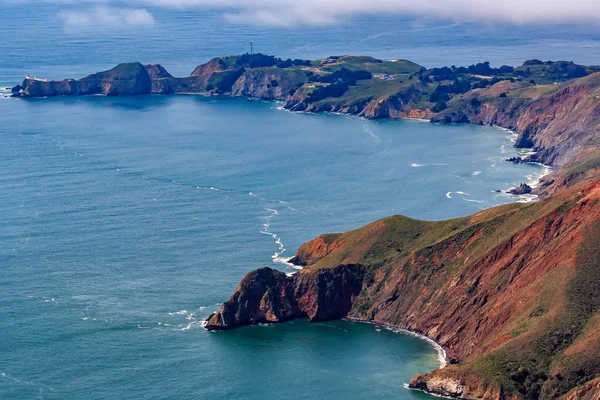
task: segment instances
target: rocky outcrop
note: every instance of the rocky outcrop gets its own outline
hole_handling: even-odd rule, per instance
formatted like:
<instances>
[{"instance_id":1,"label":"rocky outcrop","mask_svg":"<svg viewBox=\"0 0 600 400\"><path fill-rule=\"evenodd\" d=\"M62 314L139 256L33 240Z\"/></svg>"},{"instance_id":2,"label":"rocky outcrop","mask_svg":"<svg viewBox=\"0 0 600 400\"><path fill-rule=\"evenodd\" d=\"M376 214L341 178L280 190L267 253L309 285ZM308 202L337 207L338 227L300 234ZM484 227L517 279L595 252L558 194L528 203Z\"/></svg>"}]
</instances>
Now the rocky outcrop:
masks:
<instances>
[{"instance_id":1,"label":"rocky outcrop","mask_svg":"<svg viewBox=\"0 0 600 400\"><path fill-rule=\"evenodd\" d=\"M20 97L76 96L87 95L101 94L109 96L128 95L138 95L151 93L152 85L151 78L146 68L140 63L129 63L127 64L120 64L111 70L94 74L79 80L68 79L61 81L49 81L32 78L27 78L22 82L22 90L14 94Z\"/></svg>"},{"instance_id":2,"label":"rocky outcrop","mask_svg":"<svg viewBox=\"0 0 600 400\"><path fill-rule=\"evenodd\" d=\"M209 330L225 330L251 324L282 322L297 318L307 318L311 321L321 321L342 318L347 314L355 298L361 291L364 272L364 268L359 265L341 265L335 268L312 271L306 271L290 276L267 267L261 268L247 274L238 286L229 300L215 313L209 317L205 327Z\"/></svg>"},{"instance_id":3,"label":"rocky outcrop","mask_svg":"<svg viewBox=\"0 0 600 400\"><path fill-rule=\"evenodd\" d=\"M574 389L567 394L562 397L561 396L561 400L596 400L600 399L600 379L596 379L592 381Z\"/></svg>"},{"instance_id":4,"label":"rocky outcrop","mask_svg":"<svg viewBox=\"0 0 600 400\"><path fill-rule=\"evenodd\" d=\"M299 248L295 256L289 261L293 264L300 266L313 265L325 257L342 244L341 242L336 240L340 235L324 235L317 238L306 243Z\"/></svg>"},{"instance_id":5,"label":"rocky outcrop","mask_svg":"<svg viewBox=\"0 0 600 400\"><path fill-rule=\"evenodd\" d=\"M426 222L399 216L387 218L346 234L325 235L301 246L294 261L306 265L302 272L291 277L266 268L250 273L240 284L229 301L207 321L207 328L217 330L264 322L277 322L306 317L313 321L343 317L411 330L431 338L444 347L452 363L446 367L414 378L410 386L442 395L471 399L556 399L583 382L600 376L600 366L597 362L600 335L595 334L600 318L600 294L600 271L593 260L600 259L597 240L600 235L600 181L594 180L556 194L535 204L512 204L494 208L466 217L448 221Z\"/></svg>"},{"instance_id":6,"label":"rocky outcrop","mask_svg":"<svg viewBox=\"0 0 600 400\"><path fill-rule=\"evenodd\" d=\"M272 68L250 69L246 70L235 82L232 86L230 93L234 96L252 97L267 100L286 100L301 86L307 81L309 75L304 70L288 70L274 67Z\"/></svg>"},{"instance_id":7,"label":"rocky outcrop","mask_svg":"<svg viewBox=\"0 0 600 400\"><path fill-rule=\"evenodd\" d=\"M518 79L504 79L489 86L478 89L475 80L465 92L454 93L444 106L434 107L432 91L443 85L420 76L428 70L407 61L388 62L362 57L337 57L311 62L300 60L283 60L259 54L219 57L197 67L189 77L175 78L159 65L121 64L112 69L77 80L50 81L28 78L20 85L13 87L13 97L73 96L94 94L115 95L197 93L207 95L229 95L283 101L285 109L298 111L346 113L366 118L420 118L442 123L469 123L499 126L517 132L516 147L534 148L537 152L518 161L542 163L556 167L551 175L533 193L544 196L600 175L600 105L597 101L600 95L600 73L596 67L584 69L587 76L577 79L561 80L561 84L538 85ZM364 70L359 80L343 78L343 74L329 81L320 78L335 76L336 71L371 67L373 71ZM327 94L313 95L324 87L336 84L344 89ZM383 69L408 68L401 74L376 74ZM586 160L571 170L564 167L575 164L580 160ZM454 83L474 78L466 74ZM573 65L568 63L556 63L552 68Z\"/></svg>"},{"instance_id":8,"label":"rocky outcrop","mask_svg":"<svg viewBox=\"0 0 600 400\"><path fill-rule=\"evenodd\" d=\"M509 400L516 399L519 397L504 394L498 386L489 383L474 374L464 373L449 366L447 369L435 371L434 373L419 375L412 378L409 384L409 388L420 390L440 396L470 400L488 399L491 400Z\"/></svg>"},{"instance_id":9,"label":"rocky outcrop","mask_svg":"<svg viewBox=\"0 0 600 400\"><path fill-rule=\"evenodd\" d=\"M520 185L515 188L509 190L506 192L510 194L519 195L529 194L534 190L529 185L525 183L521 183Z\"/></svg>"},{"instance_id":10,"label":"rocky outcrop","mask_svg":"<svg viewBox=\"0 0 600 400\"><path fill-rule=\"evenodd\" d=\"M144 66L149 76L152 80L169 78L173 78L173 76L163 67L160 64L152 65L149 64Z\"/></svg>"}]
</instances>

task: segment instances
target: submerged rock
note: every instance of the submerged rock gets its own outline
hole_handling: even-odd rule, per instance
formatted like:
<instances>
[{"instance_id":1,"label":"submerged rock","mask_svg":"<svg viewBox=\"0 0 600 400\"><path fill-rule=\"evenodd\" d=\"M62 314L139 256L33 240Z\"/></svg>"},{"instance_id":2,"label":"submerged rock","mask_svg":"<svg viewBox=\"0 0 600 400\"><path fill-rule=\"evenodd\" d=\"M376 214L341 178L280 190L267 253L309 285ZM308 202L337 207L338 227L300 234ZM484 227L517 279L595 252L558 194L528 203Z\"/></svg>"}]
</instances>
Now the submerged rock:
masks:
<instances>
[{"instance_id":1,"label":"submerged rock","mask_svg":"<svg viewBox=\"0 0 600 400\"><path fill-rule=\"evenodd\" d=\"M526 162L520 157L511 157L505 160L515 164L520 164Z\"/></svg>"}]
</instances>

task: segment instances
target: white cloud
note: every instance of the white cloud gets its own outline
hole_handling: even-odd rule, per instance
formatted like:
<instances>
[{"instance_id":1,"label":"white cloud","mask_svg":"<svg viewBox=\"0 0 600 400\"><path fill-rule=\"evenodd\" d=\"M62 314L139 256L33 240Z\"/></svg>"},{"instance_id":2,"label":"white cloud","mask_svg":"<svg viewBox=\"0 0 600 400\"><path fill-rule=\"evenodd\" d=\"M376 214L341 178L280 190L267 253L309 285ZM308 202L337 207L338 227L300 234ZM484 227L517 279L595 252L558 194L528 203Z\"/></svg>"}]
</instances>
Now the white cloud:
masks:
<instances>
[{"instance_id":1,"label":"white cloud","mask_svg":"<svg viewBox=\"0 0 600 400\"><path fill-rule=\"evenodd\" d=\"M129 9L99 6L84 10L73 10L63 11L58 14L59 19L63 22L65 30L70 31L93 30L100 28L122 28L152 26L154 23L154 19L151 13L144 9Z\"/></svg>"},{"instance_id":2,"label":"white cloud","mask_svg":"<svg viewBox=\"0 0 600 400\"><path fill-rule=\"evenodd\" d=\"M597 23L600 19L600 7L597 0L416 0L0 0L0 3L26 2L30 3L49 2L66 5L99 4L107 7L84 11L67 11L61 14L66 22L75 26L83 25L78 20L88 21L93 24L99 22L114 21L113 24L145 25L153 24L152 15L144 9L138 10L137 7L185 9L208 9L221 11L226 19L235 23L281 26L316 25L328 25L342 22L354 16L369 14L403 15L421 17L445 18L457 21L496 22L519 24L536 23L590 22Z\"/></svg>"},{"instance_id":3,"label":"white cloud","mask_svg":"<svg viewBox=\"0 0 600 400\"><path fill-rule=\"evenodd\" d=\"M417 16L440 17L463 21L467 20L518 23L596 21L600 18L600 7L597 0L505 0L501 1L471 0L333 0L130 0L144 5L185 9L190 8L208 8L222 10L229 20L236 22L282 26L299 25L319 25L335 23L356 15L380 13Z\"/></svg>"}]
</instances>

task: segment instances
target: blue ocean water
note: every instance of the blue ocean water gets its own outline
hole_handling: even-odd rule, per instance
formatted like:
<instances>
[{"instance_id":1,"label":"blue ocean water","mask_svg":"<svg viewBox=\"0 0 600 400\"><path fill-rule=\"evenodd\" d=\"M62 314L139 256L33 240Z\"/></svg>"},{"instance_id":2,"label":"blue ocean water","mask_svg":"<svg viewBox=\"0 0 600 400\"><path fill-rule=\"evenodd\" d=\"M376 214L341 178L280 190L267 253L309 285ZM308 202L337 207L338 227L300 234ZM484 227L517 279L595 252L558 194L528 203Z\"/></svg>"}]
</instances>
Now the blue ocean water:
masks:
<instances>
[{"instance_id":1,"label":"blue ocean water","mask_svg":"<svg viewBox=\"0 0 600 400\"><path fill-rule=\"evenodd\" d=\"M438 353L426 341L365 325L340 321L315 324L299 321L278 325L251 327L224 333L206 333L200 323L225 300L245 273L263 264L290 270L281 260L292 256L298 246L324 232L344 231L396 213L432 220L460 216L520 198L494 192L537 178L544 170L540 166L507 164L504 159L521 153L512 147L512 135L499 129L466 125L441 126L417 121L368 121L346 116L289 113L276 104L194 96L147 96L116 98L92 97L25 100L0 97L0 306L0 399L233 399L303 399L326 398L417 399L429 396L402 388L412 375L438 367ZM241 52L249 37L271 54L308 58L337 53L366 53L385 58L412 58L431 66L447 57L442 47L460 63L495 51L495 61L505 63L537 48L543 37L525 39L512 32L502 33L514 38L514 47L498 47L494 40L464 44L454 29L467 29L461 24L443 31L417 31L401 44L391 32L403 30L403 22L386 17L375 26L369 17L351 22L355 25L285 30L227 25L214 13L163 12L154 28L135 32L66 34L52 17L62 6L46 4L34 9L21 5L1 4L3 13L20 17L6 19L0 27L0 83L15 84L27 73L55 78L84 75L122 61L160 62L180 76L213 56ZM576 46L588 46L590 59L598 50L597 36L573 33ZM559 55L576 51L560 43L554 48Z\"/></svg>"}]
</instances>

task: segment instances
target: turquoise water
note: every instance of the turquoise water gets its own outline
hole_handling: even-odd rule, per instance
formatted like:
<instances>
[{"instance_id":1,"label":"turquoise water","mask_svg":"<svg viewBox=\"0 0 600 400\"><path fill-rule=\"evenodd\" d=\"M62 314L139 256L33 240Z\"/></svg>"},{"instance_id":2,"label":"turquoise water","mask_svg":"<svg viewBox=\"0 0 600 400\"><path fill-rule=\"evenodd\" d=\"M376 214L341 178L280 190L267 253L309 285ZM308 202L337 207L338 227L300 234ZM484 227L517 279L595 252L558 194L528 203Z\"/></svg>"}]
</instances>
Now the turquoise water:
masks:
<instances>
[{"instance_id":1,"label":"turquoise water","mask_svg":"<svg viewBox=\"0 0 600 400\"><path fill-rule=\"evenodd\" d=\"M365 325L340 322L310 325L302 321L274 326L259 326L226 333L208 333L201 328L201 322L225 300L245 273L263 264L290 270L276 261L292 256L297 246L323 232L344 231L397 212L431 220L458 216L517 199L492 191L517 185L528 174L540 174L541 167L503 162L504 158L519 153L511 147L510 135L498 129L467 125L441 126L413 121L366 121L347 116L299 114L280 110L277 104L186 96L56 98L36 100L1 99L0 199L0 256L2 263L0 286L0 399L43 398L47 399L160 398L292 398L407 399L422 396L401 387L415 374L437 367L437 352L426 342Z\"/></svg>"},{"instance_id":2,"label":"turquoise water","mask_svg":"<svg viewBox=\"0 0 600 400\"><path fill-rule=\"evenodd\" d=\"M544 171L540 166L507 164L503 159L517 154L508 133L495 128L463 125L441 126L415 121L366 121L347 116L299 114L282 111L278 104L186 96L123 98L61 98L30 100L0 98L0 363L0 399L315 399L416 399L428 396L402 388L412 375L438 367L437 353L426 341L370 326L339 321L315 324L300 321L212 334L201 329L201 321L225 301L241 278L256 266L267 265L290 271L281 261L292 256L298 246L322 233L352 229L382 217L398 213L431 220L464 215L520 198L494 192L534 179ZM565 28L540 28L536 35L518 35L529 28L503 29L460 24L441 30L406 31L406 19L384 18L375 25L372 17L354 21L348 26L284 30L228 25L212 13L183 13L172 11L156 14L157 26L148 30L66 34L54 18L61 5L0 4L4 15L20 16L6 19L0 27L0 84L17 84L26 73L56 78L79 76L132 59L165 64L174 74L187 74L197 64L219 54L238 53L249 37L265 51L284 56L309 58L338 53L366 53L385 58L407 57L431 66L451 57L456 64L492 54L498 64L528 57L549 43L560 56L570 56L584 46L590 59L598 56L598 35Z\"/></svg>"}]
</instances>

